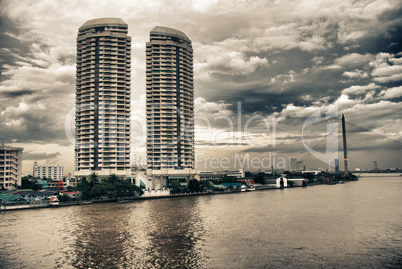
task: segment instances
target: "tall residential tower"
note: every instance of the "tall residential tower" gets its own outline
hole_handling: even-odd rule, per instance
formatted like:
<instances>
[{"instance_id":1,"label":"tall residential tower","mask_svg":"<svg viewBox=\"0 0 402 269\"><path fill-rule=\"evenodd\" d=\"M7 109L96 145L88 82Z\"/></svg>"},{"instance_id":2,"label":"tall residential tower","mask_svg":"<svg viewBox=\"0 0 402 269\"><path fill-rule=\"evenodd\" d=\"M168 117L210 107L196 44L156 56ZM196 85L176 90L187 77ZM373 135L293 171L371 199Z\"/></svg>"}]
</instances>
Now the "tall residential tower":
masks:
<instances>
[{"instance_id":1,"label":"tall residential tower","mask_svg":"<svg viewBox=\"0 0 402 269\"><path fill-rule=\"evenodd\" d=\"M194 99L193 72L193 53L191 41L183 32L171 28L156 26L150 33L150 41L146 43L146 98L147 120L147 174L152 183L153 188L167 187L170 180L177 180L184 185L194 176Z\"/></svg>"},{"instance_id":2,"label":"tall residential tower","mask_svg":"<svg viewBox=\"0 0 402 269\"><path fill-rule=\"evenodd\" d=\"M75 134L76 138L75 157L75 177L86 177L95 172L100 177L104 177L114 174L120 177L130 176L130 110L131 94L130 89L131 69L131 39L128 35L128 25L119 18L102 18L88 21L79 28L77 40L76 96L76 123Z\"/></svg>"}]
</instances>

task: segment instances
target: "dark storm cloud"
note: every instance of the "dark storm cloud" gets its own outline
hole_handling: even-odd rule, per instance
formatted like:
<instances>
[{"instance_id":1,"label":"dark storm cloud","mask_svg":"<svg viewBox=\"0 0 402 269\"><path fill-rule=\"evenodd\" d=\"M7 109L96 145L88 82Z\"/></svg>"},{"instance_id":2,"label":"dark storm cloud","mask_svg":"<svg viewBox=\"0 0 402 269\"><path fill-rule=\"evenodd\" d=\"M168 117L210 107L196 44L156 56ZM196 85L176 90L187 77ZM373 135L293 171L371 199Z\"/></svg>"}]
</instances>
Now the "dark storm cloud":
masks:
<instances>
[{"instance_id":1,"label":"dark storm cloud","mask_svg":"<svg viewBox=\"0 0 402 269\"><path fill-rule=\"evenodd\" d=\"M63 155L59 152L49 154L47 153L33 153L29 151L23 153L23 159L26 160L48 160L55 159L62 156Z\"/></svg>"},{"instance_id":2,"label":"dark storm cloud","mask_svg":"<svg viewBox=\"0 0 402 269\"><path fill-rule=\"evenodd\" d=\"M29 45L16 38L19 32L18 26L4 16L3 13L0 13L0 82L6 80L8 77L3 74L6 70L5 65L15 65L18 60L22 57L26 56L29 52Z\"/></svg>"},{"instance_id":3,"label":"dark storm cloud","mask_svg":"<svg viewBox=\"0 0 402 269\"><path fill-rule=\"evenodd\" d=\"M7 98L15 98L27 95L31 95L36 92L32 90L19 90L17 91L4 91L0 92L0 95L2 95Z\"/></svg>"}]
</instances>

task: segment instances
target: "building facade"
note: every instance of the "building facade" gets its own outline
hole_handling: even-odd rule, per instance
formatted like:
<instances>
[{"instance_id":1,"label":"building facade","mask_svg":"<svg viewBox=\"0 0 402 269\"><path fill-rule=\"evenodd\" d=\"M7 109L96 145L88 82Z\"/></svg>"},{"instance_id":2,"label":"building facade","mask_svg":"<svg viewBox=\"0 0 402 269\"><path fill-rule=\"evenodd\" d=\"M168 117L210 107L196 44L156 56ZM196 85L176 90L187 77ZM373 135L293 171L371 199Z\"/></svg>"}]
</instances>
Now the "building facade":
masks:
<instances>
[{"instance_id":1,"label":"building facade","mask_svg":"<svg viewBox=\"0 0 402 269\"><path fill-rule=\"evenodd\" d=\"M340 171L339 168L339 159L334 159L334 170L335 172L339 172Z\"/></svg>"},{"instance_id":2,"label":"building facade","mask_svg":"<svg viewBox=\"0 0 402 269\"><path fill-rule=\"evenodd\" d=\"M57 181L62 181L63 179L63 169L64 171L63 167L57 165L57 166L52 165L50 166L39 166L37 162L34 162L33 169L33 176L34 178L43 179L45 176L47 179L51 179Z\"/></svg>"},{"instance_id":3,"label":"building facade","mask_svg":"<svg viewBox=\"0 0 402 269\"><path fill-rule=\"evenodd\" d=\"M128 25L122 20L118 18L102 18L88 21L79 28L77 40L76 96L75 133L76 140L75 153L75 176L79 178L88 176L93 173L104 177L114 174L120 177L130 176L130 144L131 62L131 38L128 34Z\"/></svg>"},{"instance_id":4,"label":"building facade","mask_svg":"<svg viewBox=\"0 0 402 269\"><path fill-rule=\"evenodd\" d=\"M6 146L1 144L0 149L0 189L12 189L17 186L21 186L22 161L23 148Z\"/></svg>"},{"instance_id":5,"label":"building facade","mask_svg":"<svg viewBox=\"0 0 402 269\"><path fill-rule=\"evenodd\" d=\"M304 162L302 161L297 161L296 164L296 171L300 171L299 172L306 170L305 167Z\"/></svg>"},{"instance_id":6,"label":"building facade","mask_svg":"<svg viewBox=\"0 0 402 269\"><path fill-rule=\"evenodd\" d=\"M297 169L297 158L295 157L290 157L289 160L289 165L290 163L289 167L290 171L296 171Z\"/></svg>"},{"instance_id":7,"label":"building facade","mask_svg":"<svg viewBox=\"0 0 402 269\"><path fill-rule=\"evenodd\" d=\"M171 28L156 26L150 33L150 41L146 43L146 80L147 146L147 174L153 188L169 187L169 180L178 180L183 184L194 177L194 97L193 74L193 52L191 40L182 32Z\"/></svg>"}]
</instances>

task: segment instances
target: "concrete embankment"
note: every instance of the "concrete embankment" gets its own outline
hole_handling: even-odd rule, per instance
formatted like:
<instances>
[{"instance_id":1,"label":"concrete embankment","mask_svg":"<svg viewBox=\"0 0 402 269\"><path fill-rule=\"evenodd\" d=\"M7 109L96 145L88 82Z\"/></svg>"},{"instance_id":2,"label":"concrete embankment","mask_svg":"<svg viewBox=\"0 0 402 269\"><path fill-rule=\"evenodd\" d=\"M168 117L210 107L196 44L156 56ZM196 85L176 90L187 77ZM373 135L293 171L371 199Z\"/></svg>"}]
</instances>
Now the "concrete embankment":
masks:
<instances>
[{"instance_id":1,"label":"concrete embankment","mask_svg":"<svg viewBox=\"0 0 402 269\"><path fill-rule=\"evenodd\" d=\"M2 211L16 210L25 209L34 209L41 208L58 207L75 206L86 205L94 203L104 203L117 202L122 203L138 201L144 200L163 199L170 198L187 197L192 196L215 195L229 194L238 193L245 193L239 190L227 190L223 191L206 192L192 193L175 194L165 195L148 196L130 197L126 197L115 199L106 199L86 201L63 202L59 202L58 206L52 205L47 201L46 202L32 203L26 203L19 205L13 205L1 206L0 209ZM267 190L271 189L278 189L273 186L261 186L255 189L255 191Z\"/></svg>"}]
</instances>

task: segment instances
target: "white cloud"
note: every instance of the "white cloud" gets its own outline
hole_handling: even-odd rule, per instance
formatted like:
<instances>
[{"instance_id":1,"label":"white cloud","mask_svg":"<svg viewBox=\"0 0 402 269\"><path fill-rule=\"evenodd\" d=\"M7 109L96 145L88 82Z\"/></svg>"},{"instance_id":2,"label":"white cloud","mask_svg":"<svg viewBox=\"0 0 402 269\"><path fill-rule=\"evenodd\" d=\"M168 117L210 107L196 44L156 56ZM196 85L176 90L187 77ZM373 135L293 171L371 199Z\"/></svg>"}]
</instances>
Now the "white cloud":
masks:
<instances>
[{"instance_id":1,"label":"white cloud","mask_svg":"<svg viewBox=\"0 0 402 269\"><path fill-rule=\"evenodd\" d=\"M214 117L218 117L222 116L229 117L233 115L233 112L227 107L230 105L223 103L225 102L209 102L204 99L206 98L199 97L197 98L196 98L194 103L195 107L196 115L199 117L206 117L210 120L213 120Z\"/></svg>"},{"instance_id":2,"label":"white cloud","mask_svg":"<svg viewBox=\"0 0 402 269\"><path fill-rule=\"evenodd\" d=\"M348 77L352 79L359 78L368 78L369 76L367 72L364 72L361 70L356 69L355 71L346 71L341 75Z\"/></svg>"},{"instance_id":3,"label":"white cloud","mask_svg":"<svg viewBox=\"0 0 402 269\"><path fill-rule=\"evenodd\" d=\"M374 83L370 83L370 84L362 86L360 85L352 86L343 90L342 93L343 94L357 94L364 93L370 90L374 90L380 88L380 86L379 86Z\"/></svg>"},{"instance_id":4,"label":"white cloud","mask_svg":"<svg viewBox=\"0 0 402 269\"><path fill-rule=\"evenodd\" d=\"M374 60L370 62L370 66L373 67L372 74L370 74L374 77L374 81L381 83L384 83L396 81L402 81L402 62L401 58L394 57L395 55L387 53L379 53Z\"/></svg>"},{"instance_id":5,"label":"white cloud","mask_svg":"<svg viewBox=\"0 0 402 269\"><path fill-rule=\"evenodd\" d=\"M258 67L267 67L269 64L267 59L254 56L247 57L243 52L232 50L231 45L227 46L226 41L224 42L217 43L207 46L198 44L195 49L196 53L197 62L195 62L196 79L209 79L212 73L217 72L224 74L237 75L244 75L253 73Z\"/></svg>"},{"instance_id":6,"label":"white cloud","mask_svg":"<svg viewBox=\"0 0 402 269\"><path fill-rule=\"evenodd\" d=\"M389 99L402 97L402 86L398 86L400 87L396 87L390 88L386 90L381 91L380 94L383 97L381 98Z\"/></svg>"},{"instance_id":7,"label":"white cloud","mask_svg":"<svg viewBox=\"0 0 402 269\"><path fill-rule=\"evenodd\" d=\"M350 68L352 66L359 66L367 64L373 57L373 55L367 53L367 54L352 53L343 56L334 60L334 63L339 66L346 68Z\"/></svg>"}]
</instances>

